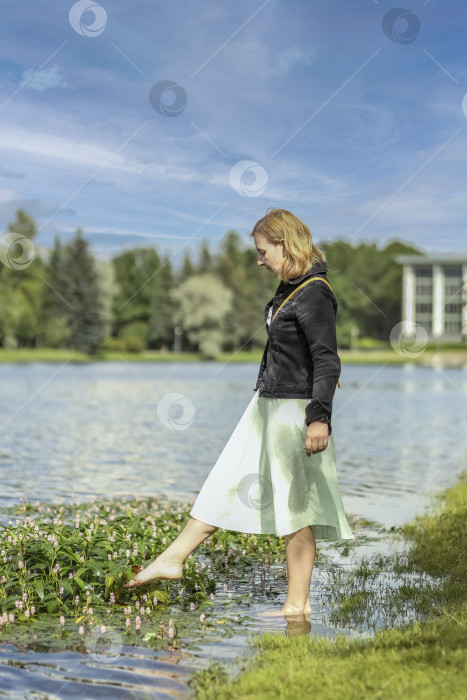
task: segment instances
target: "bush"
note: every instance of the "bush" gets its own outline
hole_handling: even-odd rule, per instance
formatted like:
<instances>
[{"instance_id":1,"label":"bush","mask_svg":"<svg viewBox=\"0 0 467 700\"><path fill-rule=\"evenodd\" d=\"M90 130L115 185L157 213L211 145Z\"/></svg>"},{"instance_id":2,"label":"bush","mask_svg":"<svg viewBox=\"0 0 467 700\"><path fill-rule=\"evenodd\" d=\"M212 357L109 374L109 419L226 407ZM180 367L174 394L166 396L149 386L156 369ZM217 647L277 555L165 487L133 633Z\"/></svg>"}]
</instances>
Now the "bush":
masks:
<instances>
[{"instance_id":1,"label":"bush","mask_svg":"<svg viewBox=\"0 0 467 700\"><path fill-rule=\"evenodd\" d=\"M140 352L146 348L147 348L148 332L148 324L141 321L136 321L127 324L121 328L118 335L118 339L121 343L121 350L129 352Z\"/></svg>"}]
</instances>

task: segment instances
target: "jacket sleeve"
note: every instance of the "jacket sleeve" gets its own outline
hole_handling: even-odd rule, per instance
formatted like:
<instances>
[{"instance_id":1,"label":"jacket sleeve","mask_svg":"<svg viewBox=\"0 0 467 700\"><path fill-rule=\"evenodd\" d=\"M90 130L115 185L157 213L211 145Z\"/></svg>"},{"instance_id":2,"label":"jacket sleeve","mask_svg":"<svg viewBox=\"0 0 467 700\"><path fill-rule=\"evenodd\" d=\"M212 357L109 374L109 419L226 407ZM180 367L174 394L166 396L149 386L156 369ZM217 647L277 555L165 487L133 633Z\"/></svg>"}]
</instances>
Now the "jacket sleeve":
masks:
<instances>
[{"instance_id":1,"label":"jacket sleeve","mask_svg":"<svg viewBox=\"0 0 467 700\"><path fill-rule=\"evenodd\" d=\"M329 427L329 433L332 433L331 420L333 398L341 371L341 363L337 350L336 327L336 310L328 289L324 287L324 283L312 282L304 289L296 307L297 320L306 337L310 351L313 365L313 387L312 398L305 410L305 419L306 425L315 420L327 422Z\"/></svg>"}]
</instances>

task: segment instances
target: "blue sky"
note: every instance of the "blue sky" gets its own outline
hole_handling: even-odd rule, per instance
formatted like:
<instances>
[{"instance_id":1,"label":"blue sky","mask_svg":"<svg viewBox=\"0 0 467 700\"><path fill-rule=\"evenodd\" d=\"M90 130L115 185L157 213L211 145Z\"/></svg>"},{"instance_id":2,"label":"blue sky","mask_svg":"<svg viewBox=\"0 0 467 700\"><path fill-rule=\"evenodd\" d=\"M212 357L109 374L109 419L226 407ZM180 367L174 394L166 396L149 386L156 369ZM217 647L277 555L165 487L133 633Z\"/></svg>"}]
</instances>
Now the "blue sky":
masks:
<instances>
[{"instance_id":1,"label":"blue sky","mask_svg":"<svg viewBox=\"0 0 467 700\"><path fill-rule=\"evenodd\" d=\"M228 229L236 229L245 240L254 223L272 206L287 208L308 223L315 242L345 238L353 243L375 241L381 246L394 239L407 241L428 252L467 252L467 69L465 0L404 0L400 13L392 0L239 0L235 3L212 0L139 0L67 1L36 0L32 3L3 0L0 33L0 226L3 232L19 207L24 208L38 223L37 245L49 249L56 234L66 242L81 225L97 258L106 259L130 247L154 245L161 254L169 254L177 268L187 247L196 258L202 238L208 238L214 252Z\"/></svg>"}]
</instances>

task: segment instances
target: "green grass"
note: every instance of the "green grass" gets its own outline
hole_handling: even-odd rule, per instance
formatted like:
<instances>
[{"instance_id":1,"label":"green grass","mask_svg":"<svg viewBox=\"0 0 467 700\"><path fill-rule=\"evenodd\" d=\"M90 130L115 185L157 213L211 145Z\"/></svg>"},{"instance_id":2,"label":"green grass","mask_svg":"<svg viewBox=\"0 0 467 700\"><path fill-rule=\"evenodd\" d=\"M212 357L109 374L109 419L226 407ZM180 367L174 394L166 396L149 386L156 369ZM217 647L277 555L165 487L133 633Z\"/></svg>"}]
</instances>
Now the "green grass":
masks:
<instances>
[{"instance_id":1,"label":"green grass","mask_svg":"<svg viewBox=\"0 0 467 700\"><path fill-rule=\"evenodd\" d=\"M354 572L340 574L340 589L336 590L337 619L355 622L366 610L366 617L378 608L383 624L390 621L390 608L394 606L407 611L413 619L396 627L379 629L371 639L351 639L340 633L334 640L306 634L289 638L280 633L251 636L250 645L258 653L245 664L243 671L235 677L219 663L193 675L190 681L198 700L256 698L313 698L320 700L375 698L431 700L465 698L465 671L467 664L467 560L465 551L467 538L467 472L463 472L457 484L438 496L435 509L398 530L408 546L405 556L378 556L362 561ZM417 585L383 585L384 578L376 588L370 584L383 572L396 578L405 573L425 578L426 584L421 592Z\"/></svg>"},{"instance_id":2,"label":"green grass","mask_svg":"<svg viewBox=\"0 0 467 700\"><path fill-rule=\"evenodd\" d=\"M129 352L113 351L103 351L93 356L81 352L65 349L37 348L27 348L8 350L0 349L0 363L18 363L27 362L86 363L98 361L131 362L194 362L203 361L199 353L161 353L157 351ZM338 350L343 364L349 363L362 364L403 364L408 362L416 364L425 364L430 361L434 354L447 363L467 364L467 346L460 346L457 348L437 349L429 347L418 357L407 357L395 352L392 348L378 349ZM263 350L243 351L224 352L220 353L216 361L224 363L260 362Z\"/></svg>"}]
</instances>

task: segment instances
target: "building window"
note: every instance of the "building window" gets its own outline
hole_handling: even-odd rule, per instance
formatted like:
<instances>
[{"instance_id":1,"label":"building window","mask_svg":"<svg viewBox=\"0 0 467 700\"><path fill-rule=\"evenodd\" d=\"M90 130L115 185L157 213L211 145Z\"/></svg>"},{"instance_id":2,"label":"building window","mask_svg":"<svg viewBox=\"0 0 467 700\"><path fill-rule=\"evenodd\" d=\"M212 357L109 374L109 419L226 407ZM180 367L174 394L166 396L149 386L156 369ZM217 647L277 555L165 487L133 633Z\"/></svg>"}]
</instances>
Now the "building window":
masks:
<instances>
[{"instance_id":1,"label":"building window","mask_svg":"<svg viewBox=\"0 0 467 700\"><path fill-rule=\"evenodd\" d=\"M416 292L417 296L424 296L432 298L431 297L433 292L433 288L432 285L418 283L416 286Z\"/></svg>"},{"instance_id":2,"label":"building window","mask_svg":"<svg viewBox=\"0 0 467 700\"><path fill-rule=\"evenodd\" d=\"M427 331L428 335L432 333L432 321L427 319L417 319L416 323Z\"/></svg>"},{"instance_id":3,"label":"building window","mask_svg":"<svg viewBox=\"0 0 467 700\"><path fill-rule=\"evenodd\" d=\"M447 303L445 306L445 310L446 314L451 314L460 315L462 311L462 304L460 303Z\"/></svg>"},{"instance_id":4,"label":"building window","mask_svg":"<svg viewBox=\"0 0 467 700\"><path fill-rule=\"evenodd\" d=\"M451 297L459 295L460 297L462 290L462 281L459 281L459 284L453 285L449 284L446 284L445 289L445 293L446 297Z\"/></svg>"},{"instance_id":5,"label":"building window","mask_svg":"<svg viewBox=\"0 0 467 700\"><path fill-rule=\"evenodd\" d=\"M432 312L432 303L416 303L416 313L427 313L431 314Z\"/></svg>"},{"instance_id":6,"label":"building window","mask_svg":"<svg viewBox=\"0 0 467 700\"><path fill-rule=\"evenodd\" d=\"M461 321L451 321L451 320L445 322L445 332L447 335L449 334L453 335L461 333L462 327Z\"/></svg>"},{"instance_id":7,"label":"building window","mask_svg":"<svg viewBox=\"0 0 467 700\"><path fill-rule=\"evenodd\" d=\"M424 277L432 277L432 267L417 267L415 271L415 274L417 278Z\"/></svg>"},{"instance_id":8,"label":"building window","mask_svg":"<svg viewBox=\"0 0 467 700\"><path fill-rule=\"evenodd\" d=\"M444 266L443 270L445 278L446 277L453 277L457 278L462 279L462 266L460 265L454 265L450 266Z\"/></svg>"}]
</instances>

